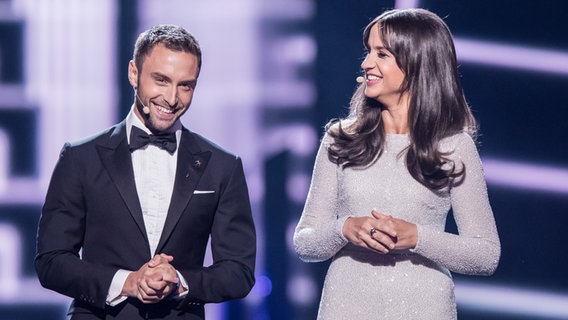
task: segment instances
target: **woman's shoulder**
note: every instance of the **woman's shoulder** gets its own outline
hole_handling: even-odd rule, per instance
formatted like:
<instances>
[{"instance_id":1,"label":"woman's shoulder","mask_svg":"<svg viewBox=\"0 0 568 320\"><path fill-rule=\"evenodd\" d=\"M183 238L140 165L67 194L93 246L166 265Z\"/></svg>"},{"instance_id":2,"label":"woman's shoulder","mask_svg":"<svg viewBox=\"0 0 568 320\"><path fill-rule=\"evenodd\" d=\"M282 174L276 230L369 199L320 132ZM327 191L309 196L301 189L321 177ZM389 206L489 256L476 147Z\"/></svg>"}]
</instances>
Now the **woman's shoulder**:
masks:
<instances>
[{"instance_id":1,"label":"woman's shoulder","mask_svg":"<svg viewBox=\"0 0 568 320\"><path fill-rule=\"evenodd\" d=\"M475 141L473 136L469 133L465 131L461 131L459 132L444 138L441 141L441 143L446 144L461 144L466 143L475 144Z\"/></svg>"},{"instance_id":2,"label":"woman's shoulder","mask_svg":"<svg viewBox=\"0 0 568 320\"><path fill-rule=\"evenodd\" d=\"M332 141L338 136L343 135L339 132L348 132L350 127L355 124L355 119L351 118L344 118L340 119L334 119L328 122L325 127L324 134L322 140L327 142Z\"/></svg>"},{"instance_id":3,"label":"woman's shoulder","mask_svg":"<svg viewBox=\"0 0 568 320\"><path fill-rule=\"evenodd\" d=\"M345 130L355 124L356 120L355 118L351 118L347 117L349 118L335 119L331 120L325 127L326 128L325 133L328 134L331 132L337 132L341 129Z\"/></svg>"},{"instance_id":4,"label":"woman's shoulder","mask_svg":"<svg viewBox=\"0 0 568 320\"><path fill-rule=\"evenodd\" d=\"M461 151L466 152L474 150L478 150L477 149L476 143L473 136L469 133L465 131L462 131L455 134L442 139L440 142L440 148L442 152L459 152Z\"/></svg>"}]
</instances>

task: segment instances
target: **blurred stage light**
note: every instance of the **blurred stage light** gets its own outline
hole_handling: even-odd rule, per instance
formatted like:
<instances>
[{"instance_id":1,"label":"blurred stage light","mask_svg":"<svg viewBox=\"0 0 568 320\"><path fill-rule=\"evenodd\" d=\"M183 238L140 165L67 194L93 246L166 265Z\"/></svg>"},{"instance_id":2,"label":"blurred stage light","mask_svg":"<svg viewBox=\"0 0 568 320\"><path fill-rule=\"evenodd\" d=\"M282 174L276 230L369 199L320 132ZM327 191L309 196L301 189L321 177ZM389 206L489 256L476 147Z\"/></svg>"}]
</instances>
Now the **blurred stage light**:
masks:
<instances>
[{"instance_id":1,"label":"blurred stage light","mask_svg":"<svg viewBox=\"0 0 568 320\"><path fill-rule=\"evenodd\" d=\"M396 0L395 3L395 8L400 9L410 8L414 8L419 7L420 0Z\"/></svg>"},{"instance_id":2,"label":"blurred stage light","mask_svg":"<svg viewBox=\"0 0 568 320\"><path fill-rule=\"evenodd\" d=\"M473 39L456 38L455 41L458 59L463 62L477 63L517 69L558 74L568 76L568 52L557 51L541 49L525 46L518 46L501 43L472 40Z\"/></svg>"},{"instance_id":3,"label":"blurred stage light","mask_svg":"<svg viewBox=\"0 0 568 320\"><path fill-rule=\"evenodd\" d=\"M15 297L20 289L20 280L22 255L21 236L19 230L17 230L15 226L8 224L0 223L0 233L1 237L0 246L0 282L2 285L2 290L0 290L0 301L1 301Z\"/></svg>"},{"instance_id":4,"label":"blurred stage light","mask_svg":"<svg viewBox=\"0 0 568 320\"><path fill-rule=\"evenodd\" d=\"M546 319L568 319L568 295L541 291L501 286L475 284L470 282L456 281L456 286L455 290L457 302L459 306L469 309L481 310L485 312L514 315L541 317L546 317Z\"/></svg>"},{"instance_id":5,"label":"blurred stage light","mask_svg":"<svg viewBox=\"0 0 568 320\"><path fill-rule=\"evenodd\" d=\"M494 184L525 189L531 189L551 192L568 193L568 168L558 168L540 165L523 164L488 158L482 159L487 182Z\"/></svg>"},{"instance_id":6,"label":"blurred stage light","mask_svg":"<svg viewBox=\"0 0 568 320\"><path fill-rule=\"evenodd\" d=\"M317 303L316 298L318 298L319 292L320 289L311 276L301 275L293 276L288 282L287 289L287 293L289 300L298 305L311 305Z\"/></svg>"},{"instance_id":7,"label":"blurred stage light","mask_svg":"<svg viewBox=\"0 0 568 320\"><path fill-rule=\"evenodd\" d=\"M247 297L247 301L251 301L257 303L262 302L265 298L271 294L272 290L272 282L270 278L264 275L256 275L256 281L252 291Z\"/></svg>"}]
</instances>

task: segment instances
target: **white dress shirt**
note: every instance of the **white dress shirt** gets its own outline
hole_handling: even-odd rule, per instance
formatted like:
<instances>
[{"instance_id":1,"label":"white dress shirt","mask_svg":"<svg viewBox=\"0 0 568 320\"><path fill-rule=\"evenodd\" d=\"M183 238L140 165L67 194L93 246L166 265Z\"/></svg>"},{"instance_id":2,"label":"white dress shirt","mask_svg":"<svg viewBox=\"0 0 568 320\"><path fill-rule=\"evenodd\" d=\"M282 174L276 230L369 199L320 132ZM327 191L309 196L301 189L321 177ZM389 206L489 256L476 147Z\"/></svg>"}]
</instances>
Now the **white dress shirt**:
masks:
<instances>
[{"instance_id":1,"label":"white dress shirt","mask_svg":"<svg viewBox=\"0 0 568 320\"><path fill-rule=\"evenodd\" d=\"M170 204L174 185L177 161L177 155L178 149L172 154L154 145L150 144L143 148L135 150L131 154L136 188L142 210L145 227L150 246L151 255L148 260L154 256L156 248L160 239ZM113 278L107 297L107 304L114 306L128 298L120 295L126 279L131 271L125 270L119 270ZM130 141L130 134L132 126L136 126L151 135L151 132L131 110L126 118L126 132L128 144ZM178 146L181 138L181 123L178 119L170 129L176 133L176 142ZM178 273L182 286L187 290L187 284L179 272Z\"/></svg>"},{"instance_id":2,"label":"white dress shirt","mask_svg":"<svg viewBox=\"0 0 568 320\"><path fill-rule=\"evenodd\" d=\"M166 218L172 194L174 184L177 160L177 150L172 154L152 144L148 144L145 148L137 149L131 153L136 187L144 219L145 226L150 246L151 256L154 256L156 248L158 244ZM138 127L150 135L151 133L133 113L131 117L132 122L129 126L127 117L127 135L129 143L131 125ZM181 125L179 121L174 126L179 128L176 132L176 137L178 146L181 134Z\"/></svg>"}]
</instances>

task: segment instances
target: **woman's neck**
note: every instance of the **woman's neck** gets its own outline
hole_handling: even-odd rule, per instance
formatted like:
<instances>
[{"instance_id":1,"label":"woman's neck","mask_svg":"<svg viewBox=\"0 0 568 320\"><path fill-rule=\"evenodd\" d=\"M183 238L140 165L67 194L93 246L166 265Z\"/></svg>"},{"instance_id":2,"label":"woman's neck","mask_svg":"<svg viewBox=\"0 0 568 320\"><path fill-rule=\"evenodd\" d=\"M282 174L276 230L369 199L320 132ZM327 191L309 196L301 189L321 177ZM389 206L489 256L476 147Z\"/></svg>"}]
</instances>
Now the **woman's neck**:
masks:
<instances>
[{"instance_id":1,"label":"woman's neck","mask_svg":"<svg viewBox=\"0 0 568 320\"><path fill-rule=\"evenodd\" d=\"M390 134L409 134L408 117L408 110L405 108L398 108L394 110L390 109L386 109L381 112L381 116L383 123L385 133Z\"/></svg>"},{"instance_id":2,"label":"woman's neck","mask_svg":"<svg viewBox=\"0 0 568 320\"><path fill-rule=\"evenodd\" d=\"M381 116L386 134L409 134L408 115L410 101L409 96L406 92L397 97L395 101L382 101L383 106L384 108L381 112Z\"/></svg>"}]
</instances>

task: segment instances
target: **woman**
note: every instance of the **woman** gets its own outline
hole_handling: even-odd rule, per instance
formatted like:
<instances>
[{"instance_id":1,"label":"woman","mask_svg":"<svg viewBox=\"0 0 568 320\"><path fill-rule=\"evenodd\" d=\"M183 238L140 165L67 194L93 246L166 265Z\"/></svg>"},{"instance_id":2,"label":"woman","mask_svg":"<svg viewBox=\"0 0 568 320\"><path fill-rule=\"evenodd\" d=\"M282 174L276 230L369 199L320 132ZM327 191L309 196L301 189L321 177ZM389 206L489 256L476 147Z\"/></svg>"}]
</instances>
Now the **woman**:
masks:
<instances>
[{"instance_id":1,"label":"woman","mask_svg":"<svg viewBox=\"0 0 568 320\"><path fill-rule=\"evenodd\" d=\"M457 319L451 272L475 275L491 275L497 267L500 255L500 244L492 211L489 203L480 160L474 141L476 124L463 94L458 75L455 50L449 29L438 16L424 9L389 10L373 20L364 30L364 43L368 52L361 66L365 77L352 98L349 117L328 125L317 156L307 201L294 235L295 249L302 260L313 262L333 258L326 276L317 319ZM444 231L447 214L451 208L459 231L458 235Z\"/></svg>"}]
</instances>

